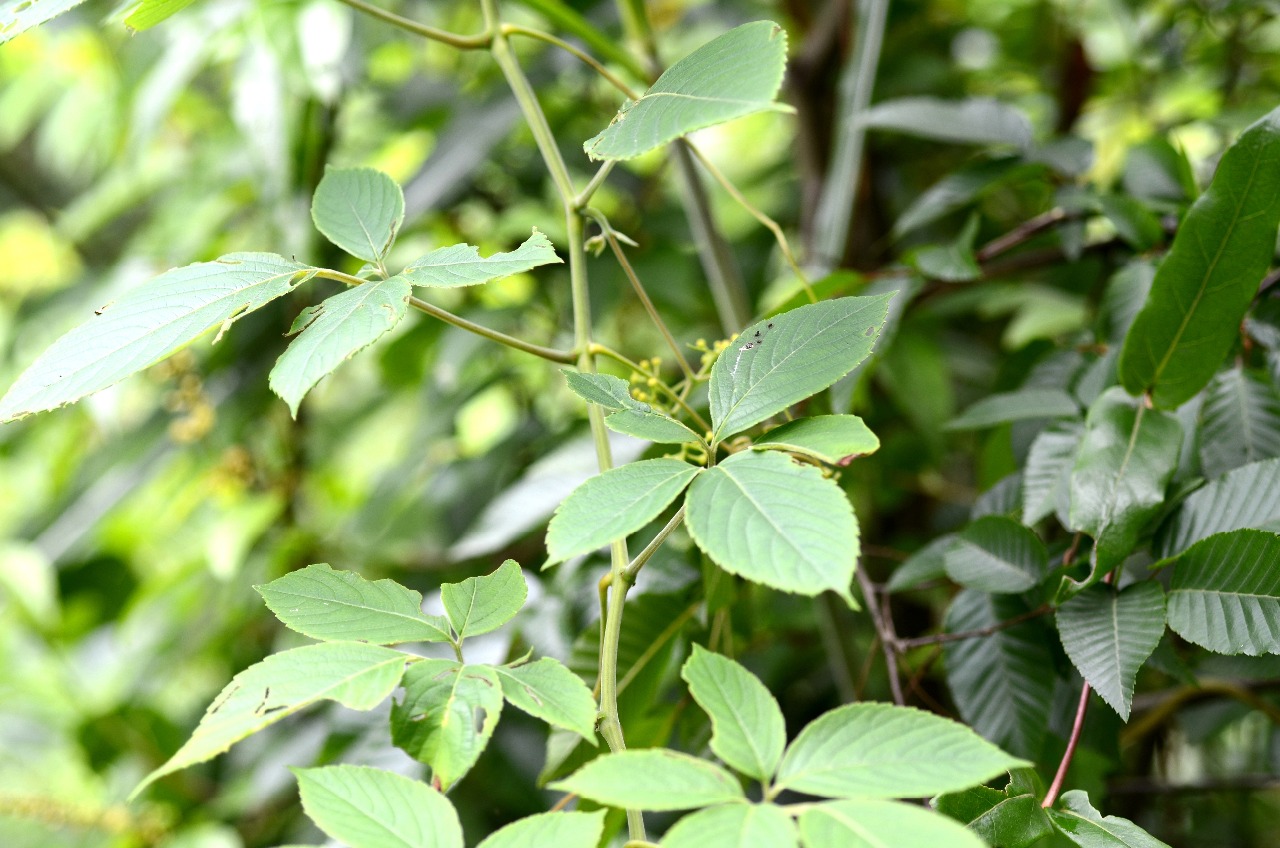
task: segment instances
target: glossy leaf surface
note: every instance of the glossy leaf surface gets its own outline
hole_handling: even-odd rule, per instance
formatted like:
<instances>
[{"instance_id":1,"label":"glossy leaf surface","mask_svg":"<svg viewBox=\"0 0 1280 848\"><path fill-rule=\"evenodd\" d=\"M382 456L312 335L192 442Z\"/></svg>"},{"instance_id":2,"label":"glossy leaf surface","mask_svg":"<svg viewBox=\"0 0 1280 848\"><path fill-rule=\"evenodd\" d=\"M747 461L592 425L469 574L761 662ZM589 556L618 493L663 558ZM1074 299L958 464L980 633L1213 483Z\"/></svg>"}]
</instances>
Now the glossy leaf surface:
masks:
<instances>
[{"instance_id":1,"label":"glossy leaf surface","mask_svg":"<svg viewBox=\"0 0 1280 848\"><path fill-rule=\"evenodd\" d=\"M1165 601L1163 591L1158 583L1149 580L1130 585L1118 593L1110 586L1095 585L1067 601L1057 611L1057 624L1063 646L1074 665L1102 699L1126 721L1129 717L1137 672L1156 647L1165 630Z\"/></svg>"},{"instance_id":2,"label":"glossy leaf surface","mask_svg":"<svg viewBox=\"0 0 1280 848\"><path fill-rule=\"evenodd\" d=\"M1168 624L1179 636L1217 653L1256 655L1280 653L1280 539L1280 535L1258 530L1245 529L1214 535L1191 546L1175 562L1168 600Z\"/></svg>"}]
</instances>

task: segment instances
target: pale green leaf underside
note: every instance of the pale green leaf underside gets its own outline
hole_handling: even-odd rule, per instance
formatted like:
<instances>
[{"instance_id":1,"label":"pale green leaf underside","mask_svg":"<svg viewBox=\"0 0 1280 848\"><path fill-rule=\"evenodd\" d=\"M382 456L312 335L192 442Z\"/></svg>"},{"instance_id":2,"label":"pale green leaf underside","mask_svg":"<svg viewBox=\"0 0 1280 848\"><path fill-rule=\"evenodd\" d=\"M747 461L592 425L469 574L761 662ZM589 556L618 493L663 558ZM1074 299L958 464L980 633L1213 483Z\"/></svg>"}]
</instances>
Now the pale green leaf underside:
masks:
<instances>
[{"instance_id":1,"label":"pale green leaf underside","mask_svg":"<svg viewBox=\"0 0 1280 848\"><path fill-rule=\"evenodd\" d=\"M712 369L709 385L710 408L716 441L753 426L836 382L866 358L887 318L889 301L893 294L869 297L847 297L806 305L748 327L719 357Z\"/></svg>"},{"instance_id":2,"label":"pale green leaf underside","mask_svg":"<svg viewBox=\"0 0 1280 848\"><path fill-rule=\"evenodd\" d=\"M194 0L142 0L125 19L126 26L135 31L143 31L167 19L196 1Z\"/></svg>"},{"instance_id":3,"label":"pale green leaf underside","mask_svg":"<svg viewBox=\"0 0 1280 848\"><path fill-rule=\"evenodd\" d=\"M784 719L776 700L759 679L733 660L708 651L695 643L691 657L684 664L681 675L689 685L691 695L712 721L711 749L720 759L739 772L765 782L772 777L782 756L786 740Z\"/></svg>"},{"instance_id":4,"label":"pale green leaf underside","mask_svg":"<svg viewBox=\"0 0 1280 848\"><path fill-rule=\"evenodd\" d=\"M1155 838L1127 819L1115 816L1103 816L1090 804L1087 793L1081 790L1072 790L1064 793L1059 802L1058 808L1045 810L1055 826L1062 835L1081 848L1171 848L1167 844Z\"/></svg>"},{"instance_id":5,"label":"pale green leaf underside","mask_svg":"<svg viewBox=\"0 0 1280 848\"><path fill-rule=\"evenodd\" d=\"M745 804L737 803L708 808L685 816L665 834L660 844L662 848L795 848L798 843L798 831L790 816L781 808L772 804Z\"/></svg>"},{"instance_id":6,"label":"pale green leaf underside","mask_svg":"<svg viewBox=\"0 0 1280 848\"><path fill-rule=\"evenodd\" d=\"M969 144L1005 143L1024 148L1031 146L1032 128L1027 116L1019 109L991 98L973 98L962 100L946 100L930 97L907 97L879 103L864 112L859 122L866 127L894 131L941 141Z\"/></svg>"},{"instance_id":7,"label":"pale green leaf underside","mask_svg":"<svg viewBox=\"0 0 1280 848\"><path fill-rule=\"evenodd\" d=\"M116 383L182 348L209 330L220 327L285 294L314 272L306 266L268 253L238 253L168 271L100 310L93 318L64 335L50 346L18 379L0 401L0 422L63 406Z\"/></svg>"},{"instance_id":8,"label":"pale green leaf underside","mask_svg":"<svg viewBox=\"0 0 1280 848\"><path fill-rule=\"evenodd\" d=\"M493 631L512 619L523 606L528 594L528 586L520 567L514 560L507 559L500 567L490 574L466 579L456 584L444 584L441 589L442 598L449 621L460 639Z\"/></svg>"},{"instance_id":9,"label":"pale green leaf underside","mask_svg":"<svg viewBox=\"0 0 1280 848\"><path fill-rule=\"evenodd\" d=\"M831 710L809 724L789 746L778 772L776 787L826 797L908 798L926 796L968 788L1011 769L1031 765L1000 750L960 723L912 708L876 703L857 703Z\"/></svg>"},{"instance_id":10,"label":"pale green leaf underside","mask_svg":"<svg viewBox=\"0 0 1280 848\"><path fill-rule=\"evenodd\" d=\"M1270 459L1240 467L1209 483L1189 496L1162 528L1157 538L1157 549L1161 558L1177 555L1199 541L1217 533L1246 528L1280 530L1280 459Z\"/></svg>"},{"instance_id":11,"label":"pale green leaf underside","mask_svg":"<svg viewBox=\"0 0 1280 848\"><path fill-rule=\"evenodd\" d=\"M303 807L308 816L327 834L351 848L463 848L463 838L460 823L452 804L441 794L423 782L369 767L341 765L321 768L293 770L298 780Z\"/></svg>"},{"instance_id":12,"label":"pale green leaf underside","mask_svg":"<svg viewBox=\"0 0 1280 848\"><path fill-rule=\"evenodd\" d=\"M1068 393L1060 389L1028 388L1012 392L991 395L967 408L963 413L946 424L945 429L950 430L981 429L1015 421L1078 416L1080 407Z\"/></svg>"},{"instance_id":13,"label":"pale green leaf underside","mask_svg":"<svg viewBox=\"0 0 1280 848\"><path fill-rule=\"evenodd\" d=\"M650 409L623 409L605 416L605 425L616 432L661 444L680 444L699 441L699 436L686 426L664 414Z\"/></svg>"},{"instance_id":14,"label":"pale green leaf underside","mask_svg":"<svg viewBox=\"0 0 1280 848\"><path fill-rule=\"evenodd\" d=\"M287 402L295 418L303 396L323 378L336 369L340 364L368 346L395 327L407 312L411 286L398 276L385 280L368 282L328 298L309 315L310 321L279 358L269 377L270 388Z\"/></svg>"},{"instance_id":15,"label":"pale green leaf underside","mask_svg":"<svg viewBox=\"0 0 1280 848\"><path fill-rule=\"evenodd\" d=\"M464 665L448 660L426 659L412 665L403 677L404 699L393 704L391 722L393 743L417 759L431 766L434 776L446 790L469 771L487 745L497 725L503 705L502 687L493 668L482 665Z\"/></svg>"},{"instance_id":16,"label":"pale green leaf underside","mask_svg":"<svg viewBox=\"0 0 1280 848\"><path fill-rule=\"evenodd\" d=\"M944 555L944 568L951 579L966 587L999 594L1015 594L1028 590L1040 582L1046 574L1048 562L1047 552L1035 533L1013 519L993 515L978 519L957 536Z\"/></svg>"},{"instance_id":17,"label":"pale green leaf underside","mask_svg":"<svg viewBox=\"0 0 1280 848\"><path fill-rule=\"evenodd\" d=\"M359 641L377 644L391 644L420 641L437 642L450 640L447 623L438 616L428 616L421 611L422 598L420 594L388 579L369 581L354 572L336 571L326 564L313 564L256 588L274 614L288 627L311 638L328 641Z\"/></svg>"},{"instance_id":18,"label":"pale green leaf underside","mask_svg":"<svg viewBox=\"0 0 1280 848\"><path fill-rule=\"evenodd\" d=\"M1280 654L1280 539L1280 535L1260 530L1245 529L1215 535L1193 545L1176 560L1168 598L1168 623L1171 629L1188 640L1217 653L1250 655Z\"/></svg>"},{"instance_id":19,"label":"pale green leaf underside","mask_svg":"<svg viewBox=\"0 0 1280 848\"><path fill-rule=\"evenodd\" d=\"M854 459L874 453L880 446L879 439L857 415L824 415L805 418L787 423L770 431L754 442L756 448L780 449L806 456L831 465L847 465Z\"/></svg>"},{"instance_id":20,"label":"pale green leaf underside","mask_svg":"<svg viewBox=\"0 0 1280 848\"><path fill-rule=\"evenodd\" d=\"M781 27L771 21L758 21L738 27L710 41L667 69L639 100L626 104L606 129L585 143L583 148L591 159L630 159L688 133L761 111L782 108L773 102L782 82L786 59L786 36Z\"/></svg>"},{"instance_id":21,"label":"pale green leaf underside","mask_svg":"<svg viewBox=\"0 0 1280 848\"><path fill-rule=\"evenodd\" d=\"M597 704L591 691L579 677L554 658L545 657L536 661L513 667L495 667L506 700L520 710L551 725L576 733L592 744L596 744L595 724L597 715Z\"/></svg>"},{"instance_id":22,"label":"pale green leaf underside","mask_svg":"<svg viewBox=\"0 0 1280 848\"><path fill-rule=\"evenodd\" d=\"M371 168L328 168L316 189L311 208L312 218L318 230L335 245L355 257L370 262L380 262L390 247L403 222L405 209L403 194L398 184L387 175Z\"/></svg>"},{"instance_id":23,"label":"pale green leaf underside","mask_svg":"<svg viewBox=\"0 0 1280 848\"><path fill-rule=\"evenodd\" d=\"M596 848L603 833L605 812L601 810L593 812L551 812L533 815L518 820L499 829L479 843L478 848L585 848Z\"/></svg>"},{"instance_id":24,"label":"pale green leaf underside","mask_svg":"<svg viewBox=\"0 0 1280 848\"><path fill-rule=\"evenodd\" d=\"M32 2L20 2L20 0L11 0L0 5L0 45L33 28L81 4L85 0L32 0Z\"/></svg>"},{"instance_id":25,"label":"pale green leaf underside","mask_svg":"<svg viewBox=\"0 0 1280 848\"><path fill-rule=\"evenodd\" d=\"M580 372L568 369L561 369L568 385L572 391L585 401L597 404L608 410L644 409L648 406L632 397L629 383L623 379L610 375Z\"/></svg>"},{"instance_id":26,"label":"pale green leaf underside","mask_svg":"<svg viewBox=\"0 0 1280 848\"><path fill-rule=\"evenodd\" d=\"M460 244L436 250L410 263L398 276L415 286L442 287L455 287L475 285L499 278L527 271L542 265L562 262L555 252L550 240L542 233L535 229L530 237L514 251L481 257L477 248L467 244Z\"/></svg>"},{"instance_id":27,"label":"pale green leaf underside","mask_svg":"<svg viewBox=\"0 0 1280 848\"><path fill-rule=\"evenodd\" d=\"M1129 718L1136 676L1142 665L1154 650L1165 630L1165 603L1163 591L1158 583L1149 580L1133 584L1117 594L1111 586L1096 585L1074 597L1060 607L1057 613L1057 624L1062 643L1072 662L1101 698L1125 720Z\"/></svg>"},{"instance_id":28,"label":"pale green leaf underside","mask_svg":"<svg viewBox=\"0 0 1280 848\"><path fill-rule=\"evenodd\" d=\"M777 452L738 452L699 476L691 486L686 502L686 523L696 542L721 568L752 581L797 594L814 595L829 589L850 601L849 590L859 552L858 526L850 504L839 486L814 467L800 465Z\"/></svg>"},{"instance_id":29,"label":"pale green leaf underside","mask_svg":"<svg viewBox=\"0 0 1280 848\"><path fill-rule=\"evenodd\" d=\"M272 655L236 675L212 703L189 740L162 766L154 771L134 790L134 795L158 778L225 752L232 744L320 700L330 699L356 710L370 710L387 698L399 683L407 656L389 648L353 642L328 642L289 650Z\"/></svg>"},{"instance_id":30,"label":"pale green leaf underside","mask_svg":"<svg viewBox=\"0 0 1280 848\"><path fill-rule=\"evenodd\" d=\"M740 784L731 774L713 763L679 752L662 749L646 749L604 754L588 763L569 777L550 785L553 790L576 793L595 802L615 807L659 811L680 810L742 800L744 796Z\"/></svg>"},{"instance_id":31,"label":"pale green leaf underside","mask_svg":"<svg viewBox=\"0 0 1280 848\"><path fill-rule=\"evenodd\" d=\"M659 515L684 489L701 469L678 460L659 458L631 463L596 476L577 488L558 508L549 525L546 541L549 557L548 566L574 556L594 551L643 527Z\"/></svg>"},{"instance_id":32,"label":"pale green leaf underside","mask_svg":"<svg viewBox=\"0 0 1280 848\"><path fill-rule=\"evenodd\" d=\"M798 822L804 848L913 848L984 848L984 842L960 824L942 815L918 806L886 800L859 799L834 802L814 806L803 813Z\"/></svg>"}]
</instances>

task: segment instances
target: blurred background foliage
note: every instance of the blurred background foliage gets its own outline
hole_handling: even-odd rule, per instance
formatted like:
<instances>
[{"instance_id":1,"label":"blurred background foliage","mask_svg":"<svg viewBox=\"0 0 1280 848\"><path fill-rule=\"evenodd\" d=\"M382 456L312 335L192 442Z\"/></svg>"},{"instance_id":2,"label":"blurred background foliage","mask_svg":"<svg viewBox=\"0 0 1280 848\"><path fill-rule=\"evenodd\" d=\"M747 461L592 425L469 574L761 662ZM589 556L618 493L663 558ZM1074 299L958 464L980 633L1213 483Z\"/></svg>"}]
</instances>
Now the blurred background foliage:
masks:
<instances>
[{"instance_id":1,"label":"blurred background foliage","mask_svg":"<svg viewBox=\"0 0 1280 848\"><path fill-rule=\"evenodd\" d=\"M185 739L214 693L238 670L298 639L277 626L251 587L313 561L396 579L425 592L516 557L529 571L533 594L514 638L496 634L473 649L498 660L535 646L594 678L595 584L604 563L590 559L540 574L543 523L556 504L595 468L582 410L554 367L428 320L410 320L316 388L294 421L265 381L296 311L330 292L303 288L242 321L214 347L206 342L74 407L0 428L0 843L8 848L116 847L247 848L320 838L300 816L289 764L368 762L414 774L420 766L386 745L385 725L335 708L301 715L206 766L170 777L129 809L121 799ZM1280 102L1280 24L1275 3L1234 0L902 0L891 5L874 99L992 97L1028 116L1031 140L1023 145L871 130L844 268L820 284L827 295L903 285L918 293L871 363L813 406L863 414L884 447L843 474L862 526L865 570L879 583L902 571L901 561L977 513L1009 511L1013 474L1037 429L1023 422L958 434L942 426L975 399L1026 385L1062 386L1114 367L1105 345L1134 306L1110 275L1157 249L1233 134ZM459 241L508 250L536 226L562 244L562 219L517 108L489 57L423 43L331 0L225 0L198 3L153 31L127 33L117 2L91 2L0 47L0 387L89 311L164 269L238 250L269 250L355 272L309 225L308 200L326 164L377 166L405 185L409 221L392 263ZM691 635L747 661L782 699L791 731L840 700L889 696L880 649L866 615L711 576L679 532L639 581L625 620L623 716L630 744L705 744L708 728L674 683ZM1178 645L1166 644L1142 679L1135 721L1117 750L1115 717L1097 708L1069 785L1090 789L1099 808L1129 817L1176 846L1280 846L1280 807L1274 661L1218 657L1197 673L1255 682L1255 703L1208 696L1165 710L1158 693L1186 675ZM850 3L842 0L654 0L648 8L666 62L739 22L770 17L789 29L792 59L785 96L798 113L757 116L698 136L707 155L805 246L829 152L838 76L853 48ZM616 171L595 202L640 246L630 253L637 272L682 342L721 337L670 162L654 154ZM584 753L510 712L477 769L454 793L471 838L547 803L531 786L539 771L561 773ZM438 304L539 344L570 347L567 272L556 266L473 290L439 291ZM573 59L537 42L520 42L520 54L578 179L594 172L579 149L616 111L617 95ZM718 189L709 190L756 314L787 300L792 286L771 236ZM635 360L661 353L661 343L612 259L591 265L596 334ZM508 0L509 18L542 26L571 15L625 47L615 5L607 0ZM895 621L903 637L936 629L955 590L896 576ZM908 702L955 715L933 648L907 654ZM385 2L406 17L463 33L480 28L472 2ZM971 251L1053 208L1069 214L1006 256ZM1062 744L1076 691L1060 685L1046 751ZM1241 361L1274 393L1265 350ZM1047 661L1066 668L1055 634L1043 630ZM619 458L637 458L646 446L619 439ZM924 551L911 574L939 573Z\"/></svg>"}]
</instances>

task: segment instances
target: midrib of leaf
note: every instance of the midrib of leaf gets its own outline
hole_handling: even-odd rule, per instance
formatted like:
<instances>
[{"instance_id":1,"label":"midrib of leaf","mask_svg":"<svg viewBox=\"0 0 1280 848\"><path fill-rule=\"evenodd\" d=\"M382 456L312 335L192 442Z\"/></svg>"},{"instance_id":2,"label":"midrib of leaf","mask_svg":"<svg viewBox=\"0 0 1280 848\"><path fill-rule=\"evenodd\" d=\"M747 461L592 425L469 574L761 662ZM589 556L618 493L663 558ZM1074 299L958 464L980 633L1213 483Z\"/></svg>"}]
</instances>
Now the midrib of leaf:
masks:
<instances>
[{"instance_id":1,"label":"midrib of leaf","mask_svg":"<svg viewBox=\"0 0 1280 848\"><path fill-rule=\"evenodd\" d=\"M373 242L371 234L366 227L362 216L360 212L351 201L347 198L348 207L370 246L372 253L377 261L381 264L378 259L381 255L381 251Z\"/></svg>"},{"instance_id":2,"label":"midrib of leaf","mask_svg":"<svg viewBox=\"0 0 1280 848\"><path fill-rule=\"evenodd\" d=\"M811 565L815 570L819 570L816 563L811 562L804 554L803 550L791 543L789 538L784 532L782 528L756 500L750 491L745 488L731 473L726 473L729 478L740 490L744 498L748 501L773 529L778 537L783 539L794 552L806 563Z\"/></svg>"},{"instance_id":3,"label":"midrib of leaf","mask_svg":"<svg viewBox=\"0 0 1280 848\"><path fill-rule=\"evenodd\" d=\"M1112 489L1104 516L1107 525L1111 525L1120 489L1120 483L1124 478L1127 471L1127 467L1135 450L1138 436L1146 409L1145 405L1140 404L1137 408L1134 422L1127 447L1120 467L1114 479L1115 483ZM1099 536L1100 538L1106 527L1099 527Z\"/></svg>"},{"instance_id":4,"label":"midrib of leaf","mask_svg":"<svg viewBox=\"0 0 1280 848\"><path fill-rule=\"evenodd\" d=\"M1079 814L1073 811L1067 811L1057 810L1058 814L1072 817L1101 831L1112 837L1122 844L1126 846L1130 844L1122 837L1108 827L1104 821L1092 819Z\"/></svg>"},{"instance_id":5,"label":"midrib of leaf","mask_svg":"<svg viewBox=\"0 0 1280 848\"><path fill-rule=\"evenodd\" d=\"M841 812L827 808L820 809L821 814L825 815L837 820L851 831L863 839L870 845L878 847L885 844L878 840L873 841L873 834L865 829L854 819L849 818Z\"/></svg>"},{"instance_id":6,"label":"midrib of leaf","mask_svg":"<svg viewBox=\"0 0 1280 848\"><path fill-rule=\"evenodd\" d=\"M1250 413L1248 376L1242 370L1234 392L1239 408L1239 419L1246 447L1246 459L1253 460L1255 452L1255 443Z\"/></svg>"},{"instance_id":7,"label":"midrib of leaf","mask_svg":"<svg viewBox=\"0 0 1280 848\"><path fill-rule=\"evenodd\" d=\"M766 763L762 750L757 745L756 733L744 732L743 734L762 772L767 772ZM729 698L722 687L716 686L725 696L724 700L734 718L743 729L748 728L749 724L743 717L733 700Z\"/></svg>"},{"instance_id":8,"label":"midrib of leaf","mask_svg":"<svg viewBox=\"0 0 1280 848\"><path fill-rule=\"evenodd\" d=\"M298 592L279 589L273 589L273 591L285 596L289 596L312 601L319 600L325 603L333 603L356 610L366 611L391 616L418 624L424 625L437 632L444 633L430 621L419 617L393 610L389 610L371 606L366 603L355 603L336 598L327 600L311 595L305 595Z\"/></svg>"},{"instance_id":9,"label":"midrib of leaf","mask_svg":"<svg viewBox=\"0 0 1280 848\"><path fill-rule=\"evenodd\" d=\"M353 304L346 312L339 321L335 322L328 330L319 330L314 336L316 342L298 369L305 372L306 368L314 358L322 349L322 343L330 338L342 328L342 322L353 317L371 298L375 297L375 289L387 280L383 280L375 283L364 284L358 288L367 288L360 301ZM317 313L309 326L314 326L322 317L322 313Z\"/></svg>"},{"instance_id":10,"label":"midrib of leaf","mask_svg":"<svg viewBox=\"0 0 1280 848\"><path fill-rule=\"evenodd\" d=\"M1227 243L1238 224L1245 197L1249 194L1261 156L1255 156L1249 177L1243 191L1234 197L1234 210L1232 219L1219 243L1217 250L1203 276L1190 308L1186 310L1171 343L1167 347L1165 354L1157 366L1150 382L1153 385L1159 382L1160 377L1177 348L1203 297L1208 291L1207 284L1222 256ZM1202 242L1197 241L1201 251L1203 256Z\"/></svg>"}]
</instances>

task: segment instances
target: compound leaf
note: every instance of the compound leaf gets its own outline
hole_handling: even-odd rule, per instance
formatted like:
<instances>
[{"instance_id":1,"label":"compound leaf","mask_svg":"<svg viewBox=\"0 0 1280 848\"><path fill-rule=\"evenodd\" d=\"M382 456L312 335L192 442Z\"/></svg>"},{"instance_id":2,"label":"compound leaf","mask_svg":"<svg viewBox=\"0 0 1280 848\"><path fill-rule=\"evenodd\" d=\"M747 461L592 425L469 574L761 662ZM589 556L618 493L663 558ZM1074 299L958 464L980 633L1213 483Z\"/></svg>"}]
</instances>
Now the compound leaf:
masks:
<instances>
[{"instance_id":1,"label":"compound leaf","mask_svg":"<svg viewBox=\"0 0 1280 848\"><path fill-rule=\"evenodd\" d=\"M392 739L395 745L431 767L434 776L446 790L469 771L485 748L498 722L503 704L503 691L494 668L481 665L464 665L450 660L424 659L412 665L404 675L404 700L393 704L391 718Z\"/></svg>"}]
</instances>

